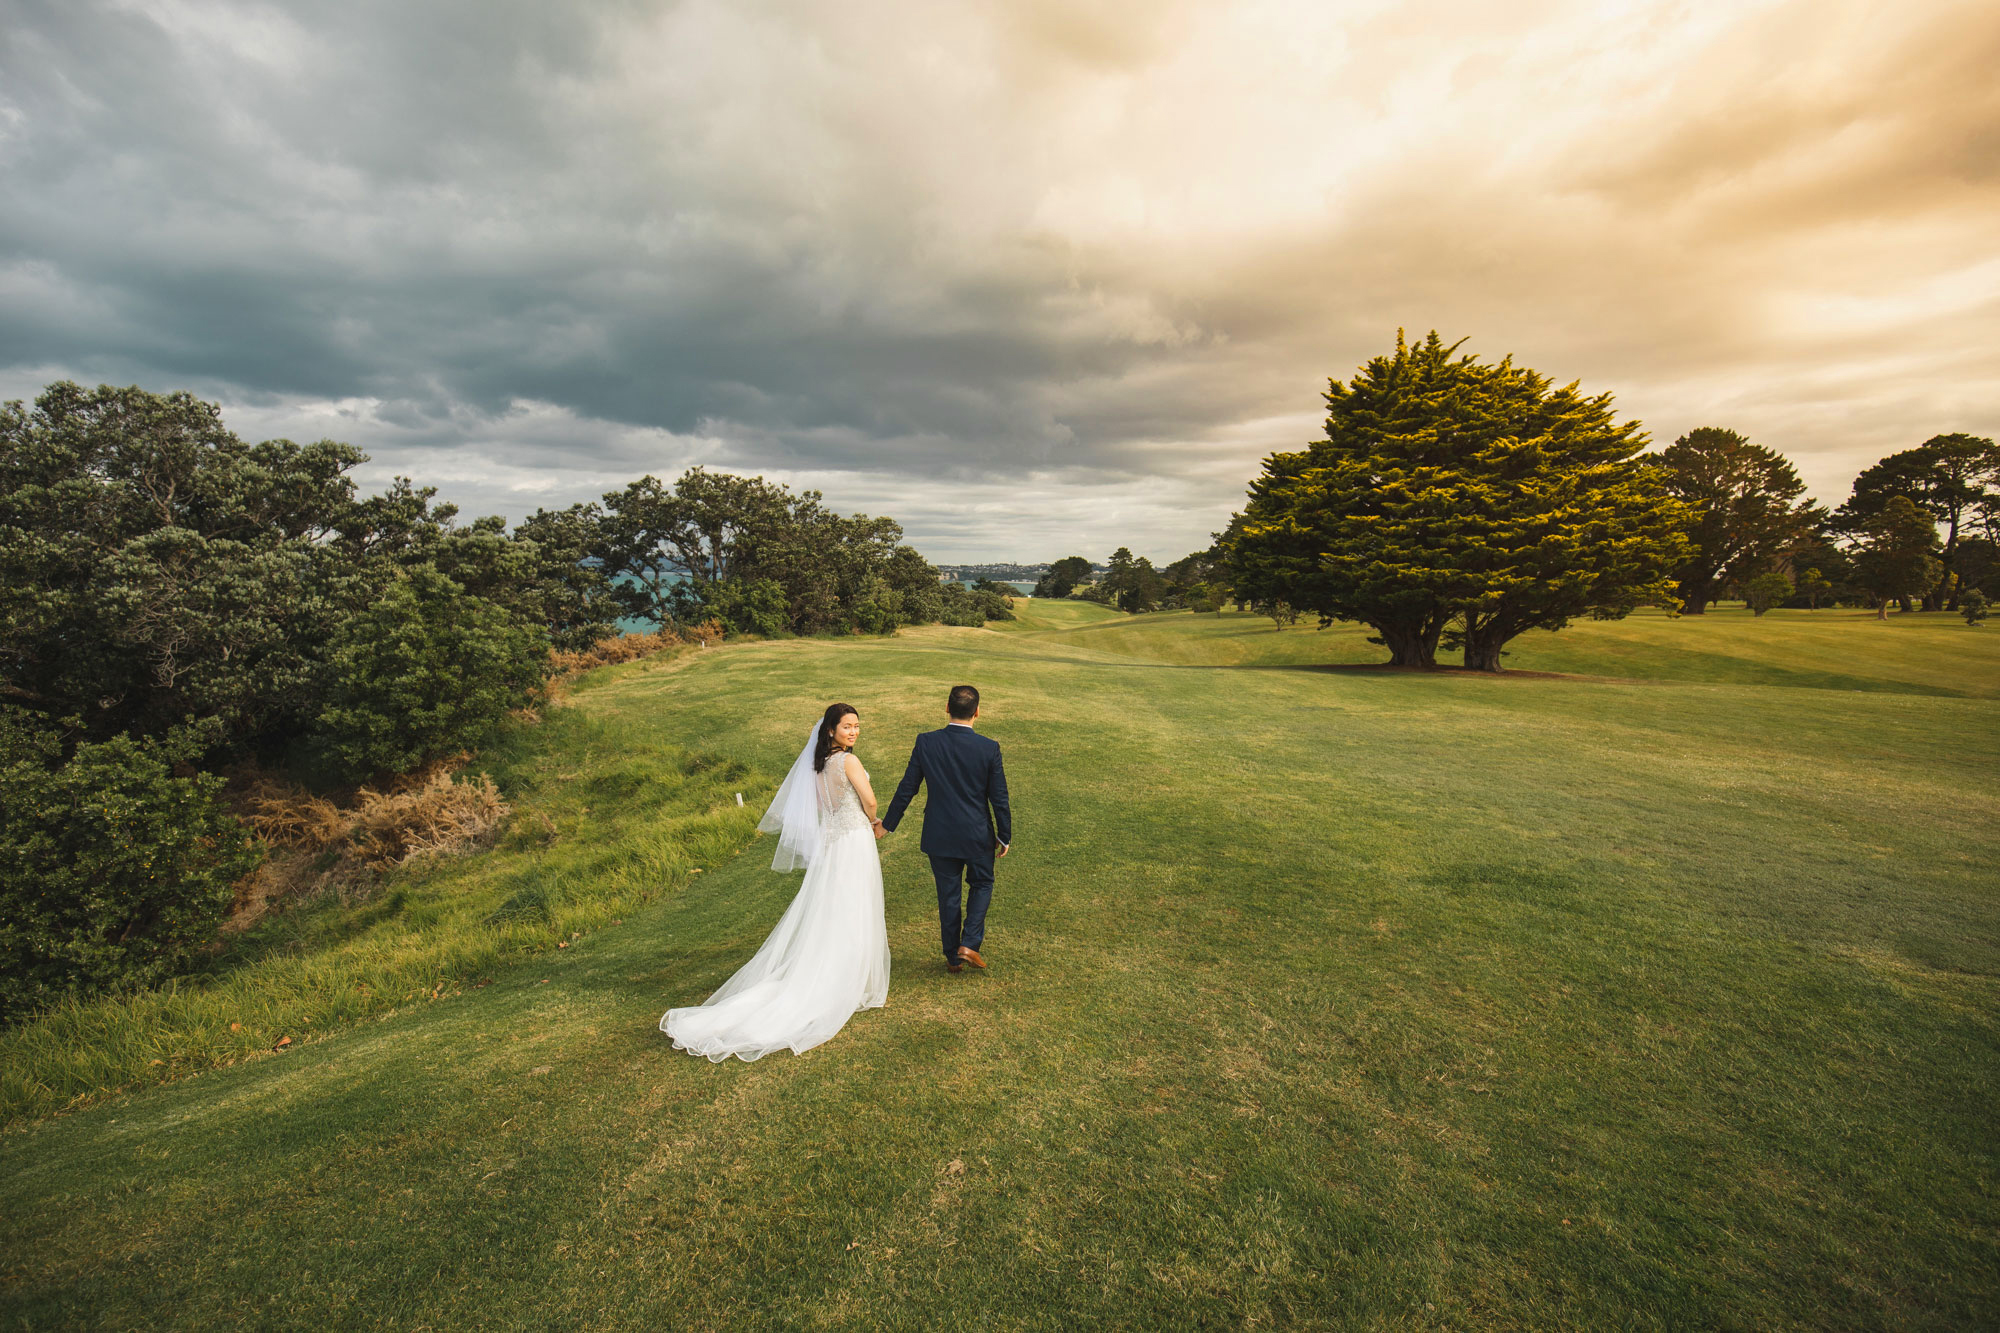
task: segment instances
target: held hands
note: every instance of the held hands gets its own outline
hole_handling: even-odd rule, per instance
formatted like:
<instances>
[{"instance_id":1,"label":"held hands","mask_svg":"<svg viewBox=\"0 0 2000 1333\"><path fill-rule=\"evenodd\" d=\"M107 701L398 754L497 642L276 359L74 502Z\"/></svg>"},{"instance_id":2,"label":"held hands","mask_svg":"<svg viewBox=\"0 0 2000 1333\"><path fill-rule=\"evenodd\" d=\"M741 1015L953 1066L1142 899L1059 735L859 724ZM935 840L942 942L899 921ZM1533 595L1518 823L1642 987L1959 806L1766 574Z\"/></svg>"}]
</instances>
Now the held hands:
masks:
<instances>
[{"instance_id":1,"label":"held hands","mask_svg":"<svg viewBox=\"0 0 2000 1333\"><path fill-rule=\"evenodd\" d=\"M883 838L888 831L879 817L870 820L874 836L878 841Z\"/></svg>"},{"instance_id":2,"label":"held hands","mask_svg":"<svg viewBox=\"0 0 2000 1333\"><path fill-rule=\"evenodd\" d=\"M1003 858L1007 855L1009 848L1008 844L996 842L995 846L997 857Z\"/></svg>"}]
</instances>

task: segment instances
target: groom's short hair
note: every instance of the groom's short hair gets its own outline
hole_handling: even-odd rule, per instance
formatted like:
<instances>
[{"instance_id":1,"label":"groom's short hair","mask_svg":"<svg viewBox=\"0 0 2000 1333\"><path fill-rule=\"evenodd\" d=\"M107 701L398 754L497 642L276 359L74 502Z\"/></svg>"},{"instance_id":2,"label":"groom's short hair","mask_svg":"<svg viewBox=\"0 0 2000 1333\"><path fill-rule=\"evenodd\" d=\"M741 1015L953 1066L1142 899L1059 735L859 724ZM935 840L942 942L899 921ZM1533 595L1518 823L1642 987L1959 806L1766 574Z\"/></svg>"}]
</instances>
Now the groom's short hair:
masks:
<instances>
[{"instance_id":1,"label":"groom's short hair","mask_svg":"<svg viewBox=\"0 0 2000 1333\"><path fill-rule=\"evenodd\" d=\"M971 720L979 708L979 691L970 685L956 685L950 690L947 702L948 716L952 719L962 721Z\"/></svg>"}]
</instances>

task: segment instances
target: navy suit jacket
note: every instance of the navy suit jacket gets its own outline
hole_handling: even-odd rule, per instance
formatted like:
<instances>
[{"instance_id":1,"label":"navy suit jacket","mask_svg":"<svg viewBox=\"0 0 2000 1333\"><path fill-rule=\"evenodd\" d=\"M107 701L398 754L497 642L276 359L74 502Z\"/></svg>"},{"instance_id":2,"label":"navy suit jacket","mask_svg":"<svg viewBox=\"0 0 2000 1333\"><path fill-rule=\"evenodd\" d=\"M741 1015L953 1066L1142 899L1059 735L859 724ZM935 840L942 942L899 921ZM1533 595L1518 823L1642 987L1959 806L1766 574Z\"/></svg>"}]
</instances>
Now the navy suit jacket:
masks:
<instances>
[{"instance_id":1,"label":"navy suit jacket","mask_svg":"<svg viewBox=\"0 0 2000 1333\"><path fill-rule=\"evenodd\" d=\"M996 843L1011 844L1011 811L999 744L966 726L949 725L917 736L908 767L883 820L884 827L893 832L924 781L930 783L920 848L927 855L974 860L992 857Z\"/></svg>"}]
</instances>

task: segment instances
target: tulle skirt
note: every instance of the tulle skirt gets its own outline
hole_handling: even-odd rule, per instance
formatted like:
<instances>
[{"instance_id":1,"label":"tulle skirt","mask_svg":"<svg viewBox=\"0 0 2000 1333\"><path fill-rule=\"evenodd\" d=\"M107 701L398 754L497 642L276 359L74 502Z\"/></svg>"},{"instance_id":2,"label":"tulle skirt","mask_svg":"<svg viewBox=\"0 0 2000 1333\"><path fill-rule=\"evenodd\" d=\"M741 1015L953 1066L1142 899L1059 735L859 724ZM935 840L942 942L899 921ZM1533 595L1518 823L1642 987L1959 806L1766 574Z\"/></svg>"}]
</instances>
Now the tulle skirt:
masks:
<instances>
[{"instance_id":1,"label":"tulle skirt","mask_svg":"<svg viewBox=\"0 0 2000 1333\"><path fill-rule=\"evenodd\" d=\"M719 1062L732 1056L751 1062L781 1048L801 1053L835 1036L855 1011L884 1005L888 989L889 957L879 856L871 830L864 828L835 835L814 857L790 906L756 954L700 1006L669 1009L659 1024L677 1048Z\"/></svg>"}]
</instances>

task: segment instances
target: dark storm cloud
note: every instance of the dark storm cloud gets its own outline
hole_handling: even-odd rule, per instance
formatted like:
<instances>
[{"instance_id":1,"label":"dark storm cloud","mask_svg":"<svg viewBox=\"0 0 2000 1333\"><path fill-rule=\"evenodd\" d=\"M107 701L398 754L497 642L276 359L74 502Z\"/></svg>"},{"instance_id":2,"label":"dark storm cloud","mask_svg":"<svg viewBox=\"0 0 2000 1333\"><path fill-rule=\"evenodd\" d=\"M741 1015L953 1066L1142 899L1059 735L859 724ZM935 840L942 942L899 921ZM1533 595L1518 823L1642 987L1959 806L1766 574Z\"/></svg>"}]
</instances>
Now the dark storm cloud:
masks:
<instances>
[{"instance_id":1,"label":"dark storm cloud","mask_svg":"<svg viewBox=\"0 0 2000 1333\"><path fill-rule=\"evenodd\" d=\"M902 519L938 559L1045 542L1179 555L1222 524L1259 456L1310 436L1323 387L1410 326L1614 392L1664 440L1697 424L1732 424L1793 455L1816 486L1833 492L1864 462L1940 430L1996 427L1972 349L1990 344L2000 284L1990 253L2000 21L1972 5L1754 4L1723 12L1655 4L1208 6L1192 3L799 4L274 4L13 0L0 53L0 390L19 397L55 375L190 388L222 400L242 434L345 437L479 510L520 514L695 462L770 472Z\"/></svg>"},{"instance_id":2,"label":"dark storm cloud","mask_svg":"<svg viewBox=\"0 0 2000 1333\"><path fill-rule=\"evenodd\" d=\"M1067 341L1037 313L1046 300L1028 277L976 272L954 285L893 298L913 241L888 217L844 216L703 160L684 171L652 154L651 129L674 141L700 140L700 125L644 127L570 95L609 77L623 13L481 6L338 8L307 31L266 10L260 28L240 13L208 9L192 31L180 11L44 6L9 41L11 191L1 235L24 296L0 350L12 362L127 365L173 376L222 377L253 393L378 397L407 417L466 404L493 413L522 398L563 404L586 416L688 432L711 418L746 424L768 440L843 427L890 450L872 461L920 469L951 466L929 440L979 438L988 467L1037 450L1053 433L1019 404L1022 388L1060 374L1114 373L1131 353L1095 340ZM214 31L238 24L235 47L218 50ZM709 109L665 107L693 119ZM777 445L771 462L798 462Z\"/></svg>"}]
</instances>

